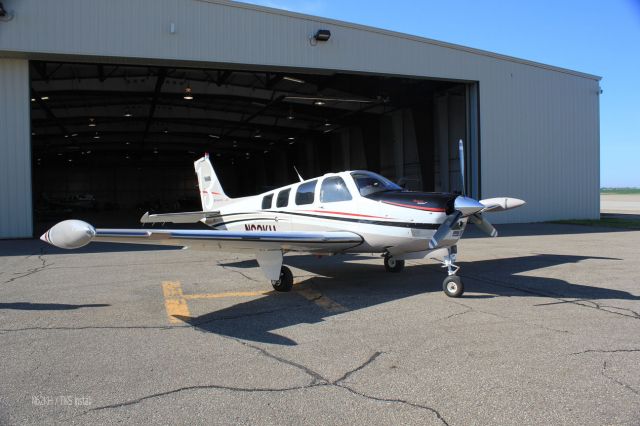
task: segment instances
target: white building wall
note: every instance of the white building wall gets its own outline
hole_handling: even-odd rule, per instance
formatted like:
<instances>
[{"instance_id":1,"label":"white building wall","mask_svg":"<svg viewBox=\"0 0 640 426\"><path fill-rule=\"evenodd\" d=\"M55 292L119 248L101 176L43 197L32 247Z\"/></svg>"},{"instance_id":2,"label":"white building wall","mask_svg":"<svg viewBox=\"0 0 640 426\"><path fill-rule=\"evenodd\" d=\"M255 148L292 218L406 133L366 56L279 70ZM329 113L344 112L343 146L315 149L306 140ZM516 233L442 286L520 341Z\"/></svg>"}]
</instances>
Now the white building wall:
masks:
<instances>
[{"instance_id":1,"label":"white building wall","mask_svg":"<svg viewBox=\"0 0 640 426\"><path fill-rule=\"evenodd\" d=\"M599 78L590 75L431 40L347 23L221 0L4 0L5 7L17 13L12 22L0 23L0 57L30 58L193 66L263 66L321 73L330 70L478 81L480 90L481 191L484 197L501 195L520 197L528 201L526 207L494 216L495 222L540 221L564 218L596 218L599 214ZM308 38L320 28L332 30L329 42L313 45ZM174 35L169 30L172 21L177 29Z\"/></svg>"},{"instance_id":2,"label":"white building wall","mask_svg":"<svg viewBox=\"0 0 640 426\"><path fill-rule=\"evenodd\" d=\"M29 75L28 62L24 60L16 60L0 59L0 238L8 238L31 237L33 224L32 219L30 128L30 116Z\"/></svg>"}]
</instances>

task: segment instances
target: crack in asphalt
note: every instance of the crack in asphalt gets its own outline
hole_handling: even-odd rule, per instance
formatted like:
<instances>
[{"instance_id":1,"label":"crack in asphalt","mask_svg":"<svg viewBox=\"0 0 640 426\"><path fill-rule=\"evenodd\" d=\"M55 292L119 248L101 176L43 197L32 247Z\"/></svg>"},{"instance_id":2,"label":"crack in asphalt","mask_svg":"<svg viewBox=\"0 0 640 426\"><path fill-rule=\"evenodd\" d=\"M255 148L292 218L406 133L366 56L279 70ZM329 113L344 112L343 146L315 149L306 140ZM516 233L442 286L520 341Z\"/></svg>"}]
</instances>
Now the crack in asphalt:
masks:
<instances>
[{"instance_id":1,"label":"crack in asphalt","mask_svg":"<svg viewBox=\"0 0 640 426\"><path fill-rule=\"evenodd\" d=\"M564 303L568 303L580 306L596 309L600 311L635 319L640 319L640 313L629 309L608 305L599 304L591 300L584 299L568 300L561 295L551 292L543 292L524 287L508 285L508 283L503 281L470 275L466 275L458 274L459 276L472 279L490 284L499 287L511 289L525 293L554 299ZM631 312L631 315L627 314L610 310L610 309L614 309ZM586 304L579 302L592 303L593 306Z\"/></svg>"},{"instance_id":2,"label":"crack in asphalt","mask_svg":"<svg viewBox=\"0 0 640 426\"><path fill-rule=\"evenodd\" d=\"M435 415L445 426L450 425L439 412L431 407L401 399L377 397L358 391L343 383L348 378L366 368L382 355L382 352L376 352L364 362L353 369L348 371L336 381L330 381L317 372L306 366L274 354L263 348L230 336L222 336L223 338L231 340L256 351L263 356L301 371L312 379L310 383L304 385L276 388L266 388L236 387L212 384L208 385L198 385L182 387L163 392L155 393L131 400L93 408L66 419L68 420L101 410L114 409L134 405L150 399L161 397L187 391L208 390L212 389L233 392L256 393L285 392L324 387L334 387L342 389L362 398L378 402L395 403L427 411Z\"/></svg>"},{"instance_id":3,"label":"crack in asphalt","mask_svg":"<svg viewBox=\"0 0 640 426\"><path fill-rule=\"evenodd\" d=\"M434 322L442 321L458 316L467 314L468 313L473 311L474 309L468 306L464 305L467 309L465 311L454 313L447 316L439 319Z\"/></svg>"},{"instance_id":4,"label":"crack in asphalt","mask_svg":"<svg viewBox=\"0 0 640 426\"><path fill-rule=\"evenodd\" d=\"M640 352L640 349L620 349L606 350L591 349L583 351L569 354L570 355L579 355L589 353L625 353L636 352Z\"/></svg>"},{"instance_id":5,"label":"crack in asphalt","mask_svg":"<svg viewBox=\"0 0 640 426\"><path fill-rule=\"evenodd\" d=\"M3 284L8 284L20 279L30 276L39 272L53 265L53 264L48 263L46 259L44 258L45 254L44 248L40 248L40 253L37 257L41 264L41 265L33 268L29 268L26 272L20 273L22 272L14 273L15 276L3 282ZM25 259L29 258L34 255L28 255Z\"/></svg>"},{"instance_id":6,"label":"crack in asphalt","mask_svg":"<svg viewBox=\"0 0 640 426\"><path fill-rule=\"evenodd\" d=\"M218 260L217 265L225 270L235 273L236 273L251 281L255 282L259 282L259 281L249 276L242 272L235 269L233 269L225 265L221 264L221 261L219 261Z\"/></svg>"},{"instance_id":7,"label":"crack in asphalt","mask_svg":"<svg viewBox=\"0 0 640 426\"><path fill-rule=\"evenodd\" d=\"M614 382L624 387L629 390L635 394L640 396L640 391L614 377L610 376L606 374L607 367L607 363L608 362L604 361L603 366L601 370L601 375Z\"/></svg>"},{"instance_id":8,"label":"crack in asphalt","mask_svg":"<svg viewBox=\"0 0 640 426\"><path fill-rule=\"evenodd\" d=\"M369 359L359 366L358 367L347 372L342 376L338 379L333 382L333 384L338 384L346 380L352 375L362 370L368 366L376 360L383 352L375 352Z\"/></svg>"},{"instance_id":9,"label":"crack in asphalt","mask_svg":"<svg viewBox=\"0 0 640 426\"><path fill-rule=\"evenodd\" d=\"M545 326L538 324L525 321L515 318L507 316L497 314L493 312L486 311L475 308L457 301L450 300L450 302L464 307L470 310L465 312L451 315L454 316L468 313L469 312L477 312L492 316L506 320L542 329L559 333L571 333L567 330L557 329Z\"/></svg>"}]
</instances>

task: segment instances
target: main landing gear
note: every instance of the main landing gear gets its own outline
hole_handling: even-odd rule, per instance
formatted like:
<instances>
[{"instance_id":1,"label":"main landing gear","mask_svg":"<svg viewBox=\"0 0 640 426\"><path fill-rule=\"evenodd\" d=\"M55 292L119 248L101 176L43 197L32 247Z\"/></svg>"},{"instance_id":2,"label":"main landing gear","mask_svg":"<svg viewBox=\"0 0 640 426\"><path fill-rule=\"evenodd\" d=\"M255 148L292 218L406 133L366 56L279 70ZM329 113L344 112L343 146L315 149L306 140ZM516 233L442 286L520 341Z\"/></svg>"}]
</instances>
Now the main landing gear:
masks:
<instances>
[{"instance_id":1,"label":"main landing gear","mask_svg":"<svg viewBox=\"0 0 640 426\"><path fill-rule=\"evenodd\" d=\"M291 290L293 286L293 276L291 270L287 267L283 265L281 268L280 275L278 280L272 280L271 283L273 287L276 291L283 292L287 292Z\"/></svg>"},{"instance_id":2,"label":"main landing gear","mask_svg":"<svg viewBox=\"0 0 640 426\"><path fill-rule=\"evenodd\" d=\"M402 271L403 270L405 265L405 261L396 259L392 256L388 254L384 256L384 265L387 272L397 273Z\"/></svg>"},{"instance_id":3,"label":"main landing gear","mask_svg":"<svg viewBox=\"0 0 640 426\"><path fill-rule=\"evenodd\" d=\"M457 298L462 296L464 292L464 288L461 278L455 275L460 268L454 264L457 254L457 246L448 247L448 255L445 256L443 262L443 267L446 267L448 275L443 282L443 291L447 296Z\"/></svg>"}]
</instances>

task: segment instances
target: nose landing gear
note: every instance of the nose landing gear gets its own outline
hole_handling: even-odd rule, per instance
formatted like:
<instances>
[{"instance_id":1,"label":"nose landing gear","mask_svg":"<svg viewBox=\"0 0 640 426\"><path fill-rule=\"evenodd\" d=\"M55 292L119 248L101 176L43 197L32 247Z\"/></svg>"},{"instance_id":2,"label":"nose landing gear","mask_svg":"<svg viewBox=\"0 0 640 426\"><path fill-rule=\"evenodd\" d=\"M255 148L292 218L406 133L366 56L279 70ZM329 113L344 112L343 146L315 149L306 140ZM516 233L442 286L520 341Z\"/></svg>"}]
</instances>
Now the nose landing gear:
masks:
<instances>
[{"instance_id":1,"label":"nose landing gear","mask_svg":"<svg viewBox=\"0 0 640 426\"><path fill-rule=\"evenodd\" d=\"M464 292L464 286L460 277L456 275L457 272L460 268L454 264L457 254L457 246L448 247L448 255L445 256L443 262L443 267L446 267L448 275L443 282L443 292L449 297L457 298L462 296Z\"/></svg>"}]
</instances>

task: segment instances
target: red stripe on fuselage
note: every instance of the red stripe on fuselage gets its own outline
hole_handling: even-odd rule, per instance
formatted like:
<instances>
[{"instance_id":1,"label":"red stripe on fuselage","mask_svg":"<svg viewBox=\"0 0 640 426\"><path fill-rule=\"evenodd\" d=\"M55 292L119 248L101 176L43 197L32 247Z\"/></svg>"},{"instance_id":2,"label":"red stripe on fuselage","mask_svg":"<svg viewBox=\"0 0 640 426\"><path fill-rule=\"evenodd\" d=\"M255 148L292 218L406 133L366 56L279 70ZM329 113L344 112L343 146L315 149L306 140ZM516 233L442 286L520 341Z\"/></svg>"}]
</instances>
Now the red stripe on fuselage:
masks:
<instances>
[{"instance_id":1,"label":"red stripe on fuselage","mask_svg":"<svg viewBox=\"0 0 640 426\"><path fill-rule=\"evenodd\" d=\"M421 207L420 206L404 204L387 201L381 201L384 203L401 207L415 209L433 212L445 212L445 209L441 208Z\"/></svg>"},{"instance_id":2,"label":"red stripe on fuselage","mask_svg":"<svg viewBox=\"0 0 640 426\"><path fill-rule=\"evenodd\" d=\"M303 210L302 211L319 213L336 214L349 216L360 217L372 218L381 219L391 219L387 217L373 216L353 213L343 212L330 211L324 210Z\"/></svg>"}]
</instances>

